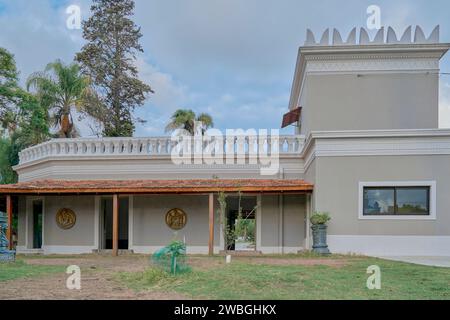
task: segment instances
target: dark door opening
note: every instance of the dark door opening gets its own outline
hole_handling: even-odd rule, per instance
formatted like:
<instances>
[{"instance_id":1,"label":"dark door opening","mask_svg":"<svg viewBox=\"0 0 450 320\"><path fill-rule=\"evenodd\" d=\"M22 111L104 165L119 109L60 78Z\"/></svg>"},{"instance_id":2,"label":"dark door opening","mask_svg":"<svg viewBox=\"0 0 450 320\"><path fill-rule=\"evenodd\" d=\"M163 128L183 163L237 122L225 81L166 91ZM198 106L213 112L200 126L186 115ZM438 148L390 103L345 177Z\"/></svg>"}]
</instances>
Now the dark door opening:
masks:
<instances>
[{"instance_id":1,"label":"dark door opening","mask_svg":"<svg viewBox=\"0 0 450 320\"><path fill-rule=\"evenodd\" d=\"M111 197L106 199L102 199L103 228L102 249L111 250L113 246L113 202ZM129 246L129 234L128 236L129 219L128 215L129 215L129 198L119 198L119 250L128 250Z\"/></svg>"},{"instance_id":2,"label":"dark door opening","mask_svg":"<svg viewBox=\"0 0 450 320\"><path fill-rule=\"evenodd\" d=\"M230 234L228 237L228 246L227 250L234 251L252 251L256 250L256 214L257 202L256 197L231 197L227 199L228 212L227 217L228 230Z\"/></svg>"},{"instance_id":3,"label":"dark door opening","mask_svg":"<svg viewBox=\"0 0 450 320\"><path fill-rule=\"evenodd\" d=\"M33 249L41 249L42 247L42 233L43 211L43 204L42 200L35 200L37 201L33 201Z\"/></svg>"}]
</instances>

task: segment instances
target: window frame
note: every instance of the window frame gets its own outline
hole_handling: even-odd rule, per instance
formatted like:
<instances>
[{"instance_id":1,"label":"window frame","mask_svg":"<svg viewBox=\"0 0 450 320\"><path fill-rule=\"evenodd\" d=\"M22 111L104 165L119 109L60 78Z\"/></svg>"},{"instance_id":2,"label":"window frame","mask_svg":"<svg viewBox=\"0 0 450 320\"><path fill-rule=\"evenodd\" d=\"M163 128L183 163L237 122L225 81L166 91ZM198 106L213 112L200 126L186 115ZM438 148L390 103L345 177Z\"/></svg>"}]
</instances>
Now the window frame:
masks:
<instances>
[{"instance_id":1,"label":"window frame","mask_svg":"<svg viewBox=\"0 0 450 320\"><path fill-rule=\"evenodd\" d=\"M362 220L436 220L436 181L382 181L378 182L359 182L359 219ZM427 215L423 214L397 214L397 189L407 189L410 188L412 189L417 188L428 188L428 207L429 211ZM377 189L392 189L394 192L394 214L365 214L364 209L364 190L368 188Z\"/></svg>"}]
</instances>

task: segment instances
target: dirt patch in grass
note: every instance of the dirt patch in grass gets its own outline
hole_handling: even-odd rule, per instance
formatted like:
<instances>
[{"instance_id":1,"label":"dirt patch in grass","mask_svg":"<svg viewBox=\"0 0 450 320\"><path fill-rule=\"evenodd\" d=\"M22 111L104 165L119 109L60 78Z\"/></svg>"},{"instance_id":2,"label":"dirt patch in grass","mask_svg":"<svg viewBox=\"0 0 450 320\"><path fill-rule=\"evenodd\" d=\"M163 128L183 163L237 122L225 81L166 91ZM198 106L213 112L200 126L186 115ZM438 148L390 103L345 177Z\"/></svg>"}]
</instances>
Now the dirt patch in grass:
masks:
<instances>
[{"instance_id":1,"label":"dirt patch in grass","mask_svg":"<svg viewBox=\"0 0 450 320\"><path fill-rule=\"evenodd\" d=\"M59 265L66 266L75 265L88 269L104 269L114 271L125 271L136 272L145 270L145 268L149 266L149 257L144 255L122 256L117 257L97 255L92 255L90 256L83 256L77 257L73 256L69 258L61 258L53 257L49 258L45 257L38 258L38 257L29 258L25 257L23 259L27 264L34 265Z\"/></svg>"},{"instance_id":2,"label":"dirt patch in grass","mask_svg":"<svg viewBox=\"0 0 450 320\"><path fill-rule=\"evenodd\" d=\"M2 283L2 287L0 290L0 299L41 300L114 300L118 299L123 300L175 300L186 299L182 294L161 292L156 291L152 292L148 291L136 292L122 285L115 280L112 274L104 272L99 273L95 272L88 273L84 272L81 285L82 285L82 290L68 290L66 287L67 274L60 274L30 279L23 279Z\"/></svg>"},{"instance_id":3,"label":"dirt patch in grass","mask_svg":"<svg viewBox=\"0 0 450 320\"><path fill-rule=\"evenodd\" d=\"M249 262L257 264L273 265L278 266L321 266L338 267L342 267L346 266L350 263L345 260L320 259L289 259L267 258L254 258L249 260Z\"/></svg>"},{"instance_id":4,"label":"dirt patch in grass","mask_svg":"<svg viewBox=\"0 0 450 320\"><path fill-rule=\"evenodd\" d=\"M331 257L308 254L302 255L289 255L285 256L275 255L258 256L252 255L236 255L232 256L232 262L238 262L251 263L260 265L289 266L326 266L339 268L349 265L352 261L356 261L363 258L357 256L353 257L333 256ZM220 267L225 265L225 256L217 256L213 257L201 256L188 256L188 264L195 269L200 270L208 270Z\"/></svg>"},{"instance_id":5,"label":"dirt patch in grass","mask_svg":"<svg viewBox=\"0 0 450 320\"><path fill-rule=\"evenodd\" d=\"M187 261L188 265L197 270L207 270L216 268L225 265L225 257L210 257L202 256L204 257L196 256L189 256Z\"/></svg>"},{"instance_id":6,"label":"dirt patch in grass","mask_svg":"<svg viewBox=\"0 0 450 320\"><path fill-rule=\"evenodd\" d=\"M146 291L136 292L117 281L116 276L118 272L143 272L149 265L148 256L141 255L123 256L115 258L108 256L91 255L89 256L73 256L65 258L51 257L21 257L20 259L29 265L42 266L65 266L76 265L80 266L82 275L81 290L67 290L66 283L68 276L65 272L61 272L40 276L2 282L0 285L0 300L4 299L37 300L113 300L117 299L124 300L129 300L133 299L142 300L177 300L186 299L186 297L180 293L156 291Z\"/></svg>"},{"instance_id":7,"label":"dirt patch in grass","mask_svg":"<svg viewBox=\"0 0 450 320\"><path fill-rule=\"evenodd\" d=\"M288 266L322 266L337 267L337 268L346 266L352 262L359 259L357 258L353 259L349 258L345 259L340 257L336 259L334 258L315 256L308 257L300 256L290 256L286 257L282 256L243 256L232 256L232 262L239 262L256 264L261 265ZM188 263L195 269L207 270L223 266L225 265L225 256L217 256L213 258L207 257L189 257Z\"/></svg>"}]
</instances>

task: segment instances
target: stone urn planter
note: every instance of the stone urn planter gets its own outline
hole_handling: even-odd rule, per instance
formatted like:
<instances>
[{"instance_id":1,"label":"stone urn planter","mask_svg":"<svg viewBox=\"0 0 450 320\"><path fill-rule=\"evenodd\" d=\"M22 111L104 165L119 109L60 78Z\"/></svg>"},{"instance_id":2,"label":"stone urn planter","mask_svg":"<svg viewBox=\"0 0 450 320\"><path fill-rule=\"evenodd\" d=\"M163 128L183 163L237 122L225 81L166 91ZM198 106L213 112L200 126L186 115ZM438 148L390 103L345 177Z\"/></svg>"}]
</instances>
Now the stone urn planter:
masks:
<instances>
[{"instance_id":1,"label":"stone urn planter","mask_svg":"<svg viewBox=\"0 0 450 320\"><path fill-rule=\"evenodd\" d=\"M313 236L313 252L318 254L325 255L329 255L330 253L327 243L327 227L326 223L330 220L329 213L314 213L311 217L310 221L312 225L311 227Z\"/></svg>"}]
</instances>

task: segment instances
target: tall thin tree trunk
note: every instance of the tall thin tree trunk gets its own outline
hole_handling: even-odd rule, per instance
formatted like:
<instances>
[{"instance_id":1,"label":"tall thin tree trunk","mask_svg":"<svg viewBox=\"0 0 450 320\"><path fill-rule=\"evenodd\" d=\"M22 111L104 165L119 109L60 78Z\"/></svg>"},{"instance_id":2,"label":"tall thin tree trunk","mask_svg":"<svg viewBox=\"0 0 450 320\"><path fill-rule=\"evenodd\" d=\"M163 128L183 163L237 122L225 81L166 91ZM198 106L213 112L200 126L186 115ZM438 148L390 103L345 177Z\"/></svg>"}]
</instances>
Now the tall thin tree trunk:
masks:
<instances>
[{"instance_id":1,"label":"tall thin tree trunk","mask_svg":"<svg viewBox=\"0 0 450 320\"><path fill-rule=\"evenodd\" d=\"M71 120L69 114L63 114L61 120L61 127L60 132L61 130L61 136L65 138L69 138L71 134L71 132L73 125L71 122Z\"/></svg>"}]
</instances>

